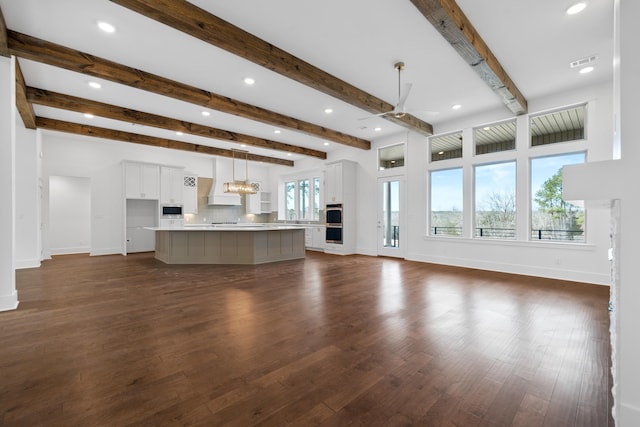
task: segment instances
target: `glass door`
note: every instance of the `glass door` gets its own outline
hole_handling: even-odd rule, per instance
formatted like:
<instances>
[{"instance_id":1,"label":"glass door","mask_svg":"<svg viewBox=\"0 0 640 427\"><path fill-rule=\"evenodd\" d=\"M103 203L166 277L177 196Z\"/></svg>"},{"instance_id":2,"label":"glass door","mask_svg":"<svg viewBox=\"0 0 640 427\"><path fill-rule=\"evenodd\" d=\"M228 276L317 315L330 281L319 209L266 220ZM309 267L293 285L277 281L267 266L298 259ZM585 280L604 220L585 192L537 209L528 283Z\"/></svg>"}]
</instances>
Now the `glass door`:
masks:
<instances>
[{"instance_id":1,"label":"glass door","mask_svg":"<svg viewBox=\"0 0 640 427\"><path fill-rule=\"evenodd\" d=\"M402 241L403 237L402 232L403 215L402 208L403 204L402 187L402 177L387 177L378 179L378 220L377 225L378 255L404 258L404 251Z\"/></svg>"}]
</instances>

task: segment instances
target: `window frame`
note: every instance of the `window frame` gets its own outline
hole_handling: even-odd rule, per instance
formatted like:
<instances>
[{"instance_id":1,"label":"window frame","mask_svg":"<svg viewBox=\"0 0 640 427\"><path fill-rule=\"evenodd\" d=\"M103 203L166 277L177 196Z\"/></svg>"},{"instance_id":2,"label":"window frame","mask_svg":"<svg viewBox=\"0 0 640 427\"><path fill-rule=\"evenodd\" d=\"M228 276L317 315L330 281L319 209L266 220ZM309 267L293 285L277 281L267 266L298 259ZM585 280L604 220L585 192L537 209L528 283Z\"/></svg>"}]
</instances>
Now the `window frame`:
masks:
<instances>
[{"instance_id":1,"label":"window frame","mask_svg":"<svg viewBox=\"0 0 640 427\"><path fill-rule=\"evenodd\" d=\"M518 161L516 157L505 160L499 160L488 162L475 162L472 166L473 173L472 178L473 183L472 188L472 197L473 203L472 218L471 235L473 239L484 240L490 240L512 241L517 240L518 236ZM503 164L513 164L514 168L513 174L514 176L513 189L514 193L513 198L513 212L514 220L513 237L506 237L484 236L481 230L479 237L476 232L478 228L477 193L477 168Z\"/></svg>"}]
</instances>

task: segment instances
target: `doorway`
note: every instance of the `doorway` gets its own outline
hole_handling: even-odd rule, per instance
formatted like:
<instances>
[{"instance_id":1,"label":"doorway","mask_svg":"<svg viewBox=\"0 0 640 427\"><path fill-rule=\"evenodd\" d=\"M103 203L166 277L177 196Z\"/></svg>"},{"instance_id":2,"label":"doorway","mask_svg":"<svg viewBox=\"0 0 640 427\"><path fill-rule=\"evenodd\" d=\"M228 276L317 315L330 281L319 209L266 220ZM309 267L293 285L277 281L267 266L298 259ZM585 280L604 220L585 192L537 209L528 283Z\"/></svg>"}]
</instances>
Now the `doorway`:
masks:
<instances>
[{"instance_id":1,"label":"doorway","mask_svg":"<svg viewBox=\"0 0 640 427\"><path fill-rule=\"evenodd\" d=\"M65 176L50 176L49 181L49 246L51 255L82 253L89 253L91 248L91 183L90 178Z\"/></svg>"},{"instance_id":2,"label":"doorway","mask_svg":"<svg viewBox=\"0 0 640 427\"><path fill-rule=\"evenodd\" d=\"M404 258L404 246L402 242L403 218L404 215L402 207L404 203L403 198L403 177L386 177L378 179L378 210L377 237L378 255Z\"/></svg>"}]
</instances>

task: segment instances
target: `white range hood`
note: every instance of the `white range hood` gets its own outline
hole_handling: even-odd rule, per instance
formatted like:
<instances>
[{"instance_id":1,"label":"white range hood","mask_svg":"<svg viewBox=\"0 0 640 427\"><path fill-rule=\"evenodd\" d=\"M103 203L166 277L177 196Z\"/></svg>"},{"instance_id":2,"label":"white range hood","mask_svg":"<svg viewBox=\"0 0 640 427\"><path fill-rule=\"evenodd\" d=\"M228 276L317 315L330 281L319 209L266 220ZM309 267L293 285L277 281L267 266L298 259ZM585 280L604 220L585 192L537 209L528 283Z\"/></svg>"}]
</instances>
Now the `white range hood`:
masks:
<instances>
[{"instance_id":1,"label":"white range hood","mask_svg":"<svg viewBox=\"0 0 640 427\"><path fill-rule=\"evenodd\" d=\"M227 193L223 193L223 183L232 181L232 166L229 162L228 168L224 160L213 158L213 183L208 196L208 205L219 205L236 206L241 205L241 197L239 194Z\"/></svg>"}]
</instances>

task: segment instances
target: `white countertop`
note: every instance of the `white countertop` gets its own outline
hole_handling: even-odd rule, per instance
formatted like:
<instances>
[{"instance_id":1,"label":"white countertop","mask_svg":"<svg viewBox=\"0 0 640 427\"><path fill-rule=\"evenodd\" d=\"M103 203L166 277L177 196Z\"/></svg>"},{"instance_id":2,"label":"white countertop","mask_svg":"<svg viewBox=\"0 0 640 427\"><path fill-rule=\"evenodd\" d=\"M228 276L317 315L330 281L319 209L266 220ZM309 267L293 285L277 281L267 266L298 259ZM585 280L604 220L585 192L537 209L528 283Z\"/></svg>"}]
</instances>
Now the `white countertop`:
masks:
<instances>
[{"instance_id":1,"label":"white countertop","mask_svg":"<svg viewBox=\"0 0 640 427\"><path fill-rule=\"evenodd\" d=\"M182 226L147 227L144 228L155 231L263 231L286 230L291 230L314 227L315 226L325 226L321 224L316 225L312 224L296 224L274 223L241 223L237 224L190 224Z\"/></svg>"}]
</instances>

